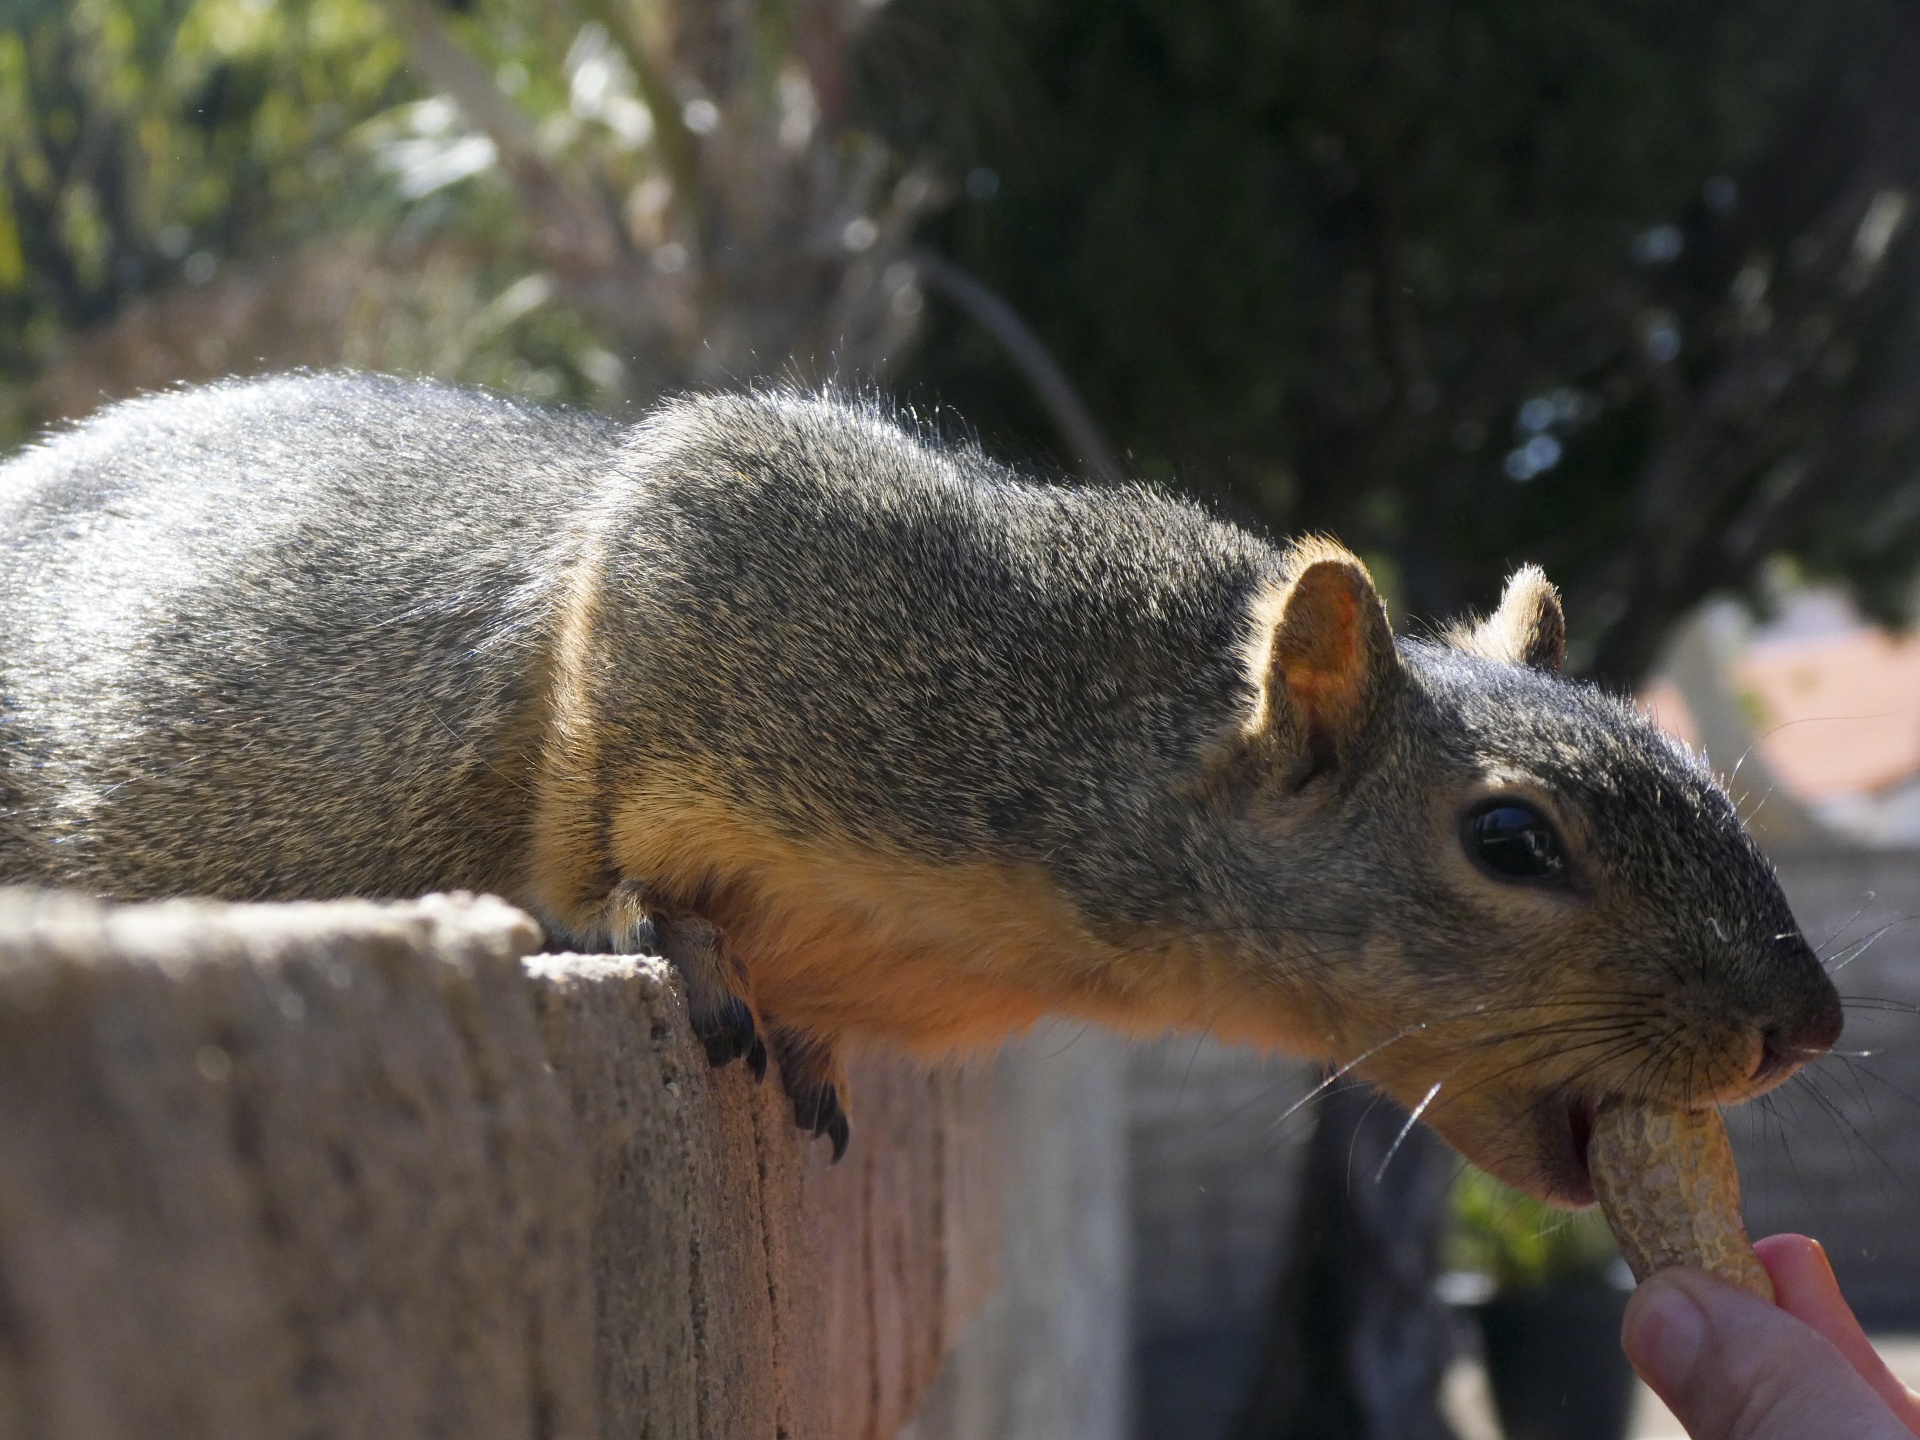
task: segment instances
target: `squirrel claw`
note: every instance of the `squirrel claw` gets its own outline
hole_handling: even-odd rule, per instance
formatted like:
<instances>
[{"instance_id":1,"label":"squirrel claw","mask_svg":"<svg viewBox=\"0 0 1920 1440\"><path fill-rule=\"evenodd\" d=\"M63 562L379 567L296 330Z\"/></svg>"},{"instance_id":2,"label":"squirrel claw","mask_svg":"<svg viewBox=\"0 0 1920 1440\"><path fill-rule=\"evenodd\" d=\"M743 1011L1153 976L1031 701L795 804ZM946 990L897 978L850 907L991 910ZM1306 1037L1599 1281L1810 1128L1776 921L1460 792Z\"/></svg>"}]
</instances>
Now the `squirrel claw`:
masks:
<instances>
[{"instance_id":1,"label":"squirrel claw","mask_svg":"<svg viewBox=\"0 0 1920 1440\"><path fill-rule=\"evenodd\" d=\"M757 1080L763 1076L766 1068L766 1054L763 1042L758 1038L752 1010L743 1000L730 996L721 1003L710 1017L695 1016L695 1033L701 1041L710 1064L717 1068L737 1058L745 1057Z\"/></svg>"},{"instance_id":2,"label":"squirrel claw","mask_svg":"<svg viewBox=\"0 0 1920 1440\"><path fill-rule=\"evenodd\" d=\"M836 1163L844 1154L850 1138L850 1123L840 1104L837 1088L830 1083L805 1088L792 1097L796 1126L814 1138L825 1136L831 1138L833 1150L832 1159Z\"/></svg>"},{"instance_id":3,"label":"squirrel claw","mask_svg":"<svg viewBox=\"0 0 1920 1440\"><path fill-rule=\"evenodd\" d=\"M735 990L745 979L726 951L722 935L715 926L697 916L668 912L650 917L661 951L682 977L694 1034L701 1042L711 1066L718 1068L744 1056L757 1081L765 1075L767 1054L751 1003ZM615 898L631 907L640 903L631 897L645 894L633 886L623 886Z\"/></svg>"},{"instance_id":4,"label":"squirrel claw","mask_svg":"<svg viewBox=\"0 0 1920 1440\"><path fill-rule=\"evenodd\" d=\"M780 1068L782 1084L791 1102L796 1127L813 1138L825 1136L832 1140L833 1160L837 1162L848 1148L850 1126L843 1098L847 1093L845 1073L830 1040L774 1022L767 1039Z\"/></svg>"}]
</instances>

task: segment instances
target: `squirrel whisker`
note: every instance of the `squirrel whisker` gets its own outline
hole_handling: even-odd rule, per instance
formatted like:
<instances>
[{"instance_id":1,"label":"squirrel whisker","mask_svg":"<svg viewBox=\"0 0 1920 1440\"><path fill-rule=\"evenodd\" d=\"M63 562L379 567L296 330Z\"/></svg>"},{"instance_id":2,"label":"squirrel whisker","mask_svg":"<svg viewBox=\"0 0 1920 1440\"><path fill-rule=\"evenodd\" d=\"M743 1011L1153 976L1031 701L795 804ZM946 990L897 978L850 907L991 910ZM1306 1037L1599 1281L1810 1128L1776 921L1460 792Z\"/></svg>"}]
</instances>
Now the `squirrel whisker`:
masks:
<instances>
[{"instance_id":1,"label":"squirrel whisker","mask_svg":"<svg viewBox=\"0 0 1920 1440\"><path fill-rule=\"evenodd\" d=\"M1426 1094L1408 1113L1407 1117L1376 1170L1373 1179L1376 1184L1381 1182L1388 1166L1418 1122L1441 1091L1444 1081L1436 1081L1429 1089Z\"/></svg>"}]
</instances>

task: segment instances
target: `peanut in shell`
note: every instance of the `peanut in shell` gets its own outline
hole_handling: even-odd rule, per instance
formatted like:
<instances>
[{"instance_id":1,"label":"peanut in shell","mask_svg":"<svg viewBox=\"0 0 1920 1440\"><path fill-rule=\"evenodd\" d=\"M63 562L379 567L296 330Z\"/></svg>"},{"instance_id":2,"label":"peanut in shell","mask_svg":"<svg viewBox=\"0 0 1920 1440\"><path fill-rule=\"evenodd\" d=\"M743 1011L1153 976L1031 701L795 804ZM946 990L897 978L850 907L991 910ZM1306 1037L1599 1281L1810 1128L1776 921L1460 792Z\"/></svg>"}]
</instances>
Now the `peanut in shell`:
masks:
<instances>
[{"instance_id":1,"label":"peanut in shell","mask_svg":"<svg viewBox=\"0 0 1920 1440\"><path fill-rule=\"evenodd\" d=\"M1718 1110L1653 1109L1613 1104L1597 1115L1588 1150L1589 1167L1600 1206L1637 1281L1672 1266L1697 1266L1740 1285L1772 1303L1775 1298L1771 1280L1752 1248L1741 1217L1739 1180L1725 1126Z\"/></svg>"}]
</instances>

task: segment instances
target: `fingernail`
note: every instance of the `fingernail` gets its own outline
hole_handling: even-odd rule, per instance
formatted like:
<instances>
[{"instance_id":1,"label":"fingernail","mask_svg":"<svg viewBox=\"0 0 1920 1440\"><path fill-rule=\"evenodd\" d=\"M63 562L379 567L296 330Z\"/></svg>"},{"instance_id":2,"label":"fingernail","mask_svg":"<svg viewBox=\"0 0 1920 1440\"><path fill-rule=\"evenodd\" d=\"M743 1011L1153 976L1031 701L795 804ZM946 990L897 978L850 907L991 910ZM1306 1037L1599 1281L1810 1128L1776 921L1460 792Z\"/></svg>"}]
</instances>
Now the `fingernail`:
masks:
<instances>
[{"instance_id":1,"label":"fingernail","mask_svg":"<svg viewBox=\"0 0 1920 1440\"><path fill-rule=\"evenodd\" d=\"M1655 1389L1665 1392L1678 1387L1688 1379L1707 1340L1707 1316L1681 1284L1662 1275L1649 1278L1628 1310L1622 1337L1623 1348L1640 1372Z\"/></svg>"}]
</instances>

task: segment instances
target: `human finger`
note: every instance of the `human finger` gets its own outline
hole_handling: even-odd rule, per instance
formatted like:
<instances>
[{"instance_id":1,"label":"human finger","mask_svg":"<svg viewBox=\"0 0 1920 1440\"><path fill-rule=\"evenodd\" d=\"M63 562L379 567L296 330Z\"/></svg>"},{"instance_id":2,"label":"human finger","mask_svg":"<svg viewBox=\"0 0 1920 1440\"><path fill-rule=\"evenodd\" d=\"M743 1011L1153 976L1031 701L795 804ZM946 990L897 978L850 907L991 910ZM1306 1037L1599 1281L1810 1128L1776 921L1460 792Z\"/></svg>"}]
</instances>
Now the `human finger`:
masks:
<instances>
[{"instance_id":1,"label":"human finger","mask_svg":"<svg viewBox=\"0 0 1920 1440\"><path fill-rule=\"evenodd\" d=\"M1737 1286L1699 1270L1679 1268L1657 1272L1641 1284L1628 1304L1621 1342L1637 1370L1680 1420L1694 1440L1811 1440L1815 1437L1844 1436L1849 1440L1912 1440L1912 1433L1834 1345L1806 1323Z\"/></svg>"},{"instance_id":2,"label":"human finger","mask_svg":"<svg viewBox=\"0 0 1920 1440\"><path fill-rule=\"evenodd\" d=\"M1794 1233L1760 1239L1754 1248L1773 1281L1779 1307L1803 1321L1827 1339L1913 1433L1920 1437L1920 1397L1897 1378L1872 1346L1841 1293L1825 1251L1817 1241Z\"/></svg>"}]
</instances>

